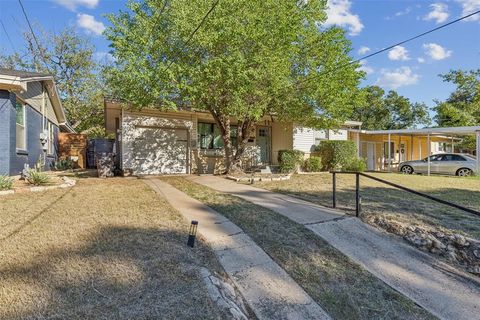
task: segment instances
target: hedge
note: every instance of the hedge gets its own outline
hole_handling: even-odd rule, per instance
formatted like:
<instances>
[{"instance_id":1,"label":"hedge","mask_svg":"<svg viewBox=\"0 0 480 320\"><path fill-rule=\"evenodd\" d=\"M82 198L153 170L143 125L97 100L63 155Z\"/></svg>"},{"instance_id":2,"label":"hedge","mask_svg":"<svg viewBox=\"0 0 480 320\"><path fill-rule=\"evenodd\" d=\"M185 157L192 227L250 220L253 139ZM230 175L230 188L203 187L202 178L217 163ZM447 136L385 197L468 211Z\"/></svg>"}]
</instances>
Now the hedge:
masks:
<instances>
[{"instance_id":1,"label":"hedge","mask_svg":"<svg viewBox=\"0 0 480 320\"><path fill-rule=\"evenodd\" d=\"M278 155L278 160L279 164L280 172L285 173L289 173L296 172L303 162L304 152L297 150L279 150Z\"/></svg>"},{"instance_id":2,"label":"hedge","mask_svg":"<svg viewBox=\"0 0 480 320\"><path fill-rule=\"evenodd\" d=\"M344 170L353 162L357 159L357 149L354 141L345 140L341 140L337 141L332 140L330 141L322 141L319 146L317 146L315 150L319 152L322 162L323 168L326 170Z\"/></svg>"},{"instance_id":3,"label":"hedge","mask_svg":"<svg viewBox=\"0 0 480 320\"><path fill-rule=\"evenodd\" d=\"M321 171L323 166L322 165L321 158L317 156L310 156L309 158L304 161L303 169L307 172L319 172Z\"/></svg>"}]
</instances>

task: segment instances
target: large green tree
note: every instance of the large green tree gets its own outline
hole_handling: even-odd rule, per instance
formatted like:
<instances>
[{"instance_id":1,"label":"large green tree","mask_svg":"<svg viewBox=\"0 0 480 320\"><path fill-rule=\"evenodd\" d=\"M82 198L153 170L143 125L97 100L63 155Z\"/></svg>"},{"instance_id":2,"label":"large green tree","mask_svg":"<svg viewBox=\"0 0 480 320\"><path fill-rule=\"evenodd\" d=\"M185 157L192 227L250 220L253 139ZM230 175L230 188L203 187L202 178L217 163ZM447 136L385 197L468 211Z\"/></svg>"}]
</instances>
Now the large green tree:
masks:
<instances>
[{"instance_id":1,"label":"large green tree","mask_svg":"<svg viewBox=\"0 0 480 320\"><path fill-rule=\"evenodd\" d=\"M363 122L362 127L369 130L383 130L396 129L413 128L421 125L423 126L431 124L428 108L424 103L412 102L407 98L398 94L397 92L392 90L387 93L381 88L377 86L368 86L362 89L365 99L355 107L351 118Z\"/></svg>"},{"instance_id":2,"label":"large green tree","mask_svg":"<svg viewBox=\"0 0 480 320\"><path fill-rule=\"evenodd\" d=\"M138 2L128 2L129 11L109 16L113 26L106 31L117 65L109 70L110 82L117 96L139 108L152 107L163 109L174 109L188 107L209 111L219 126L224 142L227 171L238 170L246 144L255 126L261 118L270 114L279 120L297 121L310 126L334 127L348 117L357 97L357 86L363 74L356 71L358 64L347 65L351 60L348 54L351 48L341 29L336 28L324 29L321 25L326 18L324 0L298 1L265 0L261 1L239 0L217 1L215 6L211 0L190 1L186 0L146 0ZM230 136L230 122L233 117L238 120L237 144L233 146ZM192 32L213 6L214 8L192 37Z\"/></svg>"},{"instance_id":3,"label":"large green tree","mask_svg":"<svg viewBox=\"0 0 480 320\"><path fill-rule=\"evenodd\" d=\"M25 46L23 50L7 56L0 56L0 66L8 68L49 73L54 76L68 120L78 132L88 132L97 129L103 125L103 87L99 71L99 66L94 58L94 48L88 40L78 35L73 28L67 28L57 34L44 31L40 28L36 28L38 45L30 32L24 32Z\"/></svg>"},{"instance_id":4,"label":"large green tree","mask_svg":"<svg viewBox=\"0 0 480 320\"><path fill-rule=\"evenodd\" d=\"M441 74L440 77L446 82L452 83L456 88L445 101L436 101L436 105L434 109L436 112L435 120L440 127L471 126L476 126L480 125L480 69L467 71L461 70L453 70L446 74ZM471 136L466 136L459 146L466 149L475 149L475 139Z\"/></svg>"}]
</instances>

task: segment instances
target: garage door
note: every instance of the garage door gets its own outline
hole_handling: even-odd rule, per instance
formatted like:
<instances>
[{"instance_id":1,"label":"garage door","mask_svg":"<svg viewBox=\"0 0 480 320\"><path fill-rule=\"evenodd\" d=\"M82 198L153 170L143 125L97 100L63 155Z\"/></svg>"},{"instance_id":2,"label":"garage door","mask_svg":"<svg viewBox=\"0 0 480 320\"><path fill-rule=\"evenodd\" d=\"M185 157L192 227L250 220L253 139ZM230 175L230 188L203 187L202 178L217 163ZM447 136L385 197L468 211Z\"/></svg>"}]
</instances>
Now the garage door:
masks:
<instances>
[{"instance_id":1,"label":"garage door","mask_svg":"<svg viewBox=\"0 0 480 320\"><path fill-rule=\"evenodd\" d=\"M187 173L187 169L188 163L187 159L188 147L188 133L186 129L148 128L140 128L136 128L137 137L134 142L133 148L134 158L133 170L135 174L172 174Z\"/></svg>"}]
</instances>

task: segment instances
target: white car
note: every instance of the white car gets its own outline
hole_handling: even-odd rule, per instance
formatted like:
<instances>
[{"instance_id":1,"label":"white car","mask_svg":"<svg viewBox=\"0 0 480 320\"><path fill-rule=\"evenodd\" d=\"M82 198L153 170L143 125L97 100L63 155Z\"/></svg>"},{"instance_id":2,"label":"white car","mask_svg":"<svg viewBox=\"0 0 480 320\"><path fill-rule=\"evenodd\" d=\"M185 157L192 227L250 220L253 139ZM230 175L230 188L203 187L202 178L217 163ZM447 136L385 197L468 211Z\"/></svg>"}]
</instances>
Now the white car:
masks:
<instances>
[{"instance_id":1,"label":"white car","mask_svg":"<svg viewBox=\"0 0 480 320\"><path fill-rule=\"evenodd\" d=\"M476 157L468 154L443 153L430 156L430 172L436 174L444 174L462 176L469 176L475 173L477 162ZM399 164L398 170L403 173L407 174L420 173L428 173L428 157L421 160L411 161L406 161Z\"/></svg>"}]
</instances>

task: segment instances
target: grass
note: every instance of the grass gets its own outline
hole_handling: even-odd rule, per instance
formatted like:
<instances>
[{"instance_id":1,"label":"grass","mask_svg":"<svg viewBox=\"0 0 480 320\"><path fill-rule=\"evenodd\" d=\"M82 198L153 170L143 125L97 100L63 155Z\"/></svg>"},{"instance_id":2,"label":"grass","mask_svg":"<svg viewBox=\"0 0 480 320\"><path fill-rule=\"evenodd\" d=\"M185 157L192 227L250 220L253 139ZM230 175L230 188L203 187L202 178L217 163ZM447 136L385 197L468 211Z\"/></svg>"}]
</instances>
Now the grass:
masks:
<instances>
[{"instance_id":1,"label":"grass","mask_svg":"<svg viewBox=\"0 0 480 320\"><path fill-rule=\"evenodd\" d=\"M461 233L480 240L480 217L432 201L383 184L361 176L362 211L365 218L374 215L379 215L398 222L415 224ZM419 191L480 211L480 180L476 177L466 178L439 176L429 176L371 173L375 176L415 190ZM332 206L332 175L328 173L311 175L294 175L289 181L265 182L257 182L255 186L277 192L291 195L326 206ZM337 179L337 196L339 208L352 212L355 205L355 175L338 174Z\"/></svg>"},{"instance_id":2,"label":"grass","mask_svg":"<svg viewBox=\"0 0 480 320\"><path fill-rule=\"evenodd\" d=\"M240 227L304 288L306 292L334 318L339 319L431 319L433 316L350 260L322 239L306 228L274 212L236 197L215 191L180 177L169 177L163 179L179 189L209 206L228 218Z\"/></svg>"},{"instance_id":3,"label":"grass","mask_svg":"<svg viewBox=\"0 0 480 320\"><path fill-rule=\"evenodd\" d=\"M218 319L224 317L210 299L198 272L200 266L222 275L222 271L212 252L200 240L194 249L186 247L187 224L172 207L160 198L141 181L126 179L81 179L71 190L59 189L41 193L26 193L3 197L0 201L0 319L195 319Z\"/></svg>"}]
</instances>

